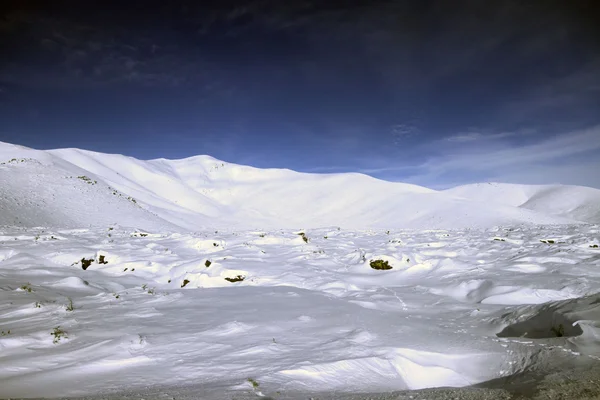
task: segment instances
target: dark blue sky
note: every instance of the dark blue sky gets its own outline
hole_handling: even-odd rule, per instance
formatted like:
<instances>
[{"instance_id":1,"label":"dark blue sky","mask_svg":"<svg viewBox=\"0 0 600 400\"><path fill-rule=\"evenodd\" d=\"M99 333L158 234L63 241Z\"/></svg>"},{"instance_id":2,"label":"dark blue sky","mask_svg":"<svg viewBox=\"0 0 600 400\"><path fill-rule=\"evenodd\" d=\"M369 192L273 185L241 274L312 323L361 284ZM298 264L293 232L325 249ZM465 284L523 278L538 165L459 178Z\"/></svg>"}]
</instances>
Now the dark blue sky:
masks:
<instances>
[{"instance_id":1,"label":"dark blue sky","mask_svg":"<svg viewBox=\"0 0 600 400\"><path fill-rule=\"evenodd\" d=\"M227 161L263 167L282 167L311 172L364 172L380 178L437 187L488 180L530 183L569 183L600 187L600 52L600 8L594 0L484 1L475 0L299 1L20 1L4 0L0 6L0 140L36 148L78 147L103 152L121 153L143 159L180 158L204 153Z\"/></svg>"}]
</instances>

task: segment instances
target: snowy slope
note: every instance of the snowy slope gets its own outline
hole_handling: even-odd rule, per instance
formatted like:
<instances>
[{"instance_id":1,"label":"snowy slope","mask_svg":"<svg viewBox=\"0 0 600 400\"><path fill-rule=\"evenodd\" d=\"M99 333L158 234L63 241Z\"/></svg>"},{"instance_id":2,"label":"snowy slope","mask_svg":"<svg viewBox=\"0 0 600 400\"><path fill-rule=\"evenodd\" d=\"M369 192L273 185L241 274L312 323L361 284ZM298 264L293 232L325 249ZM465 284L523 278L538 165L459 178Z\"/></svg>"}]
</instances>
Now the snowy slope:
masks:
<instances>
[{"instance_id":1,"label":"snowy slope","mask_svg":"<svg viewBox=\"0 0 600 400\"><path fill-rule=\"evenodd\" d=\"M537 207L534 211L511 204L494 204L462 198L451 192L440 192L409 184L385 182L360 174L309 174L277 169L265 170L222 162L208 156L199 156L181 160L159 160L143 161L121 155L105 154L76 149L39 151L2 143L0 147L0 202L0 224L31 226L104 226L115 223L142 229L199 230L209 226L219 228L298 228L332 226L352 228L438 228L489 227L499 225L572 223L574 214L566 214L568 219L546 214L543 207Z\"/></svg>"},{"instance_id":2,"label":"snowy slope","mask_svg":"<svg viewBox=\"0 0 600 400\"><path fill-rule=\"evenodd\" d=\"M455 187L444 192L463 198L493 204L499 204L523 208L546 214L559 216L589 223L600 223L600 190L586 187L563 185L528 185L493 183L480 183Z\"/></svg>"},{"instance_id":3,"label":"snowy slope","mask_svg":"<svg viewBox=\"0 0 600 400\"><path fill-rule=\"evenodd\" d=\"M9 145L1 145L0 153L0 225L66 227L108 226L117 224L144 229L172 231L180 228L142 208L134 198L111 187L87 171L48 153Z\"/></svg>"}]
</instances>

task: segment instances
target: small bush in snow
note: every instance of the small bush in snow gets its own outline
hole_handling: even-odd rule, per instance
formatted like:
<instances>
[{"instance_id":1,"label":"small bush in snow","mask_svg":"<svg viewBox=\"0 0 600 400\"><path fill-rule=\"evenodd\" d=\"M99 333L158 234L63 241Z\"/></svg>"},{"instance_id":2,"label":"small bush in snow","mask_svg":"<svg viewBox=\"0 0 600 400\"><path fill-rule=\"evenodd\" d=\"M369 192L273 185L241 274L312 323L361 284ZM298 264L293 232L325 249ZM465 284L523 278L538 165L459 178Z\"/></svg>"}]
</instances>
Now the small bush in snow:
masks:
<instances>
[{"instance_id":1,"label":"small bush in snow","mask_svg":"<svg viewBox=\"0 0 600 400\"><path fill-rule=\"evenodd\" d=\"M20 289L29 293L33 292L33 290L31 286L31 284L27 283L29 284L22 285L20 288Z\"/></svg>"},{"instance_id":2,"label":"small bush in snow","mask_svg":"<svg viewBox=\"0 0 600 400\"><path fill-rule=\"evenodd\" d=\"M305 243L308 243L309 241L309 239L304 232L303 232L299 233L299 234Z\"/></svg>"},{"instance_id":3,"label":"small bush in snow","mask_svg":"<svg viewBox=\"0 0 600 400\"><path fill-rule=\"evenodd\" d=\"M205 262L205 267L208 267L206 268L211 267L209 266L213 263L211 261L207 260Z\"/></svg>"},{"instance_id":4,"label":"small bush in snow","mask_svg":"<svg viewBox=\"0 0 600 400\"><path fill-rule=\"evenodd\" d=\"M248 378L247 381L252 385L253 389L258 389L259 385L260 386L258 382L254 379L252 378Z\"/></svg>"},{"instance_id":5,"label":"small bush in snow","mask_svg":"<svg viewBox=\"0 0 600 400\"><path fill-rule=\"evenodd\" d=\"M73 302L71 298L68 298L69 303L67 304L66 309L66 310L70 312L74 311L74 307Z\"/></svg>"},{"instance_id":6,"label":"small bush in snow","mask_svg":"<svg viewBox=\"0 0 600 400\"><path fill-rule=\"evenodd\" d=\"M188 279L184 279L183 284L182 282L181 288L185 287L190 281Z\"/></svg>"},{"instance_id":7,"label":"small bush in snow","mask_svg":"<svg viewBox=\"0 0 600 400\"><path fill-rule=\"evenodd\" d=\"M241 275L237 275L237 276L233 278L229 278L229 277L224 278L226 281L234 283L237 282L243 281L245 278L245 277Z\"/></svg>"},{"instance_id":8,"label":"small bush in snow","mask_svg":"<svg viewBox=\"0 0 600 400\"><path fill-rule=\"evenodd\" d=\"M54 328L53 332L51 332L51 335L54 336L53 341L54 344L56 344L63 338L68 338L67 333L67 332L61 329L60 326L58 326Z\"/></svg>"},{"instance_id":9,"label":"small bush in snow","mask_svg":"<svg viewBox=\"0 0 600 400\"><path fill-rule=\"evenodd\" d=\"M379 259L377 260L371 260L370 263L371 268L375 269L376 270L388 270L392 269L392 265L391 267L388 262L383 260Z\"/></svg>"},{"instance_id":10,"label":"small bush in snow","mask_svg":"<svg viewBox=\"0 0 600 400\"><path fill-rule=\"evenodd\" d=\"M11 332L10 330L4 331L3 329L0 333L0 336L6 336L10 334Z\"/></svg>"},{"instance_id":11,"label":"small bush in snow","mask_svg":"<svg viewBox=\"0 0 600 400\"><path fill-rule=\"evenodd\" d=\"M82 268L83 270L87 270L87 268L91 265L94 260L93 258L89 259L82 258L81 261Z\"/></svg>"}]
</instances>

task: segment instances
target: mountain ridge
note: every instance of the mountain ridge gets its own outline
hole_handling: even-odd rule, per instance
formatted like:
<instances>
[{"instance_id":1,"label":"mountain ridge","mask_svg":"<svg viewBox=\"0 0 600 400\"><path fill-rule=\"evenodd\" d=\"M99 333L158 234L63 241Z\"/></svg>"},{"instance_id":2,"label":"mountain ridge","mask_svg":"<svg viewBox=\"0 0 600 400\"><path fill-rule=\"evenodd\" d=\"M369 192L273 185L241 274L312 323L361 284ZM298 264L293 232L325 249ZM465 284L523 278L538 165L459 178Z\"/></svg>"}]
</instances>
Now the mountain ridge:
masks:
<instances>
[{"instance_id":1,"label":"mountain ridge","mask_svg":"<svg viewBox=\"0 0 600 400\"><path fill-rule=\"evenodd\" d=\"M118 154L108 154L73 148L49 150L38 150L0 142L0 207L6 210L0 214L0 224L31 226L90 226L116 224L155 230L197 230L211 228L305 228L335 226L363 229L380 228L446 229L461 228L487 228L499 225L530 224L564 224L584 222L600 222L600 189L558 186L546 196L532 186L506 184L506 201L490 202L489 198L498 195L471 185L440 191L410 184L385 181L357 173L312 174L283 169L263 169L220 161L206 154L175 160L161 158L145 161ZM571 194L580 192L581 201L561 210Z\"/></svg>"}]
</instances>

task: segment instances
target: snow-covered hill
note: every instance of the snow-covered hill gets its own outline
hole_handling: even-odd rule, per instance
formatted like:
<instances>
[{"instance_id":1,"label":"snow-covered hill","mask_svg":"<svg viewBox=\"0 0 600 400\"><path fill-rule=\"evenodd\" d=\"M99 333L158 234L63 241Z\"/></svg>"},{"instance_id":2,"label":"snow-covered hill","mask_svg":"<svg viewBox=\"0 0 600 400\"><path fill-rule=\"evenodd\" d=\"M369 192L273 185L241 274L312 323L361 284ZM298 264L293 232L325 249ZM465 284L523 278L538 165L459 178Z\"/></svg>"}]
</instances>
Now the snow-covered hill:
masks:
<instances>
[{"instance_id":1,"label":"snow-covered hill","mask_svg":"<svg viewBox=\"0 0 600 400\"><path fill-rule=\"evenodd\" d=\"M494 204L505 205L527 209L546 214L559 216L589 223L600 223L600 190L587 187L563 185L527 185L496 183L479 183L455 187L444 192L467 199Z\"/></svg>"},{"instance_id":2,"label":"snow-covered hill","mask_svg":"<svg viewBox=\"0 0 600 400\"><path fill-rule=\"evenodd\" d=\"M198 230L209 227L222 228L296 228L334 226L353 228L441 228L446 229L521 224L559 224L577 221L592 222L600 219L599 190L576 187L551 187L544 191L516 185L508 185L504 199L493 193L488 196L488 186L464 187L441 192L409 184L386 182L361 174L309 174L280 169L260 169L223 162L208 156L198 156L180 160L158 160L143 161L121 155L106 154L76 149L40 151L0 142L0 225L70 227L120 225L142 229L168 231L181 230Z\"/></svg>"}]
</instances>

